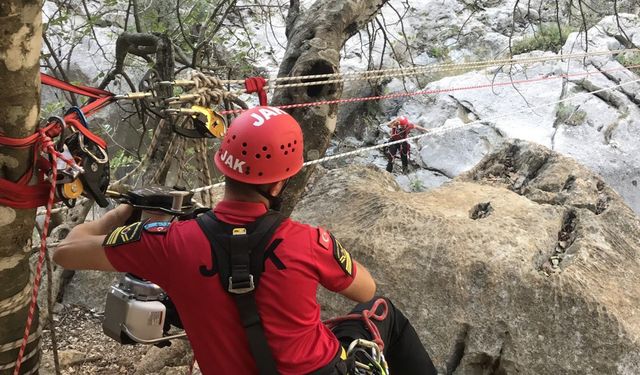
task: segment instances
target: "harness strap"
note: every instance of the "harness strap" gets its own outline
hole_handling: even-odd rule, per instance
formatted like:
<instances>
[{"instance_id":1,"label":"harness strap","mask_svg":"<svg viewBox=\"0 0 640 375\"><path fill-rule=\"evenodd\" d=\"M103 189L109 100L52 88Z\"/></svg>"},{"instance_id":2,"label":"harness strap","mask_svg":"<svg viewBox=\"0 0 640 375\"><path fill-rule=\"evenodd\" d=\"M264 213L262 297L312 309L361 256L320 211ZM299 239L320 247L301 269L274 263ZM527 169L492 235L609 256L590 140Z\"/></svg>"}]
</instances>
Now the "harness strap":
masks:
<instances>
[{"instance_id":1,"label":"harness strap","mask_svg":"<svg viewBox=\"0 0 640 375\"><path fill-rule=\"evenodd\" d=\"M264 253L278 227L285 218L280 213L273 211L268 212L249 225L232 225L221 221L210 211L195 219L210 242L213 261L213 269L219 273L221 283L227 292L232 295L238 309L241 321L248 339L250 350L258 368L260 375L278 375L276 363L266 338L259 314L255 295L261 275L264 270ZM208 271L200 269L203 274Z\"/></svg>"}]
</instances>

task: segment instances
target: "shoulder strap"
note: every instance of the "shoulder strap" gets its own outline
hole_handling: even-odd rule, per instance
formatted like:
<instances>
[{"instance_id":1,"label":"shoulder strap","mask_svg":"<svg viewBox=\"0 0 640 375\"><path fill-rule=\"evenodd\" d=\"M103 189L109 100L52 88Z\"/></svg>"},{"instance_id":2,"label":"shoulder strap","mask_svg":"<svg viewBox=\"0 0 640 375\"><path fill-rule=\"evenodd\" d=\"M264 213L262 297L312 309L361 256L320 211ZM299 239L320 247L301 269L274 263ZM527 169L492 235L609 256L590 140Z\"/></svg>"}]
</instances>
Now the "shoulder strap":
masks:
<instances>
[{"instance_id":1,"label":"shoulder strap","mask_svg":"<svg viewBox=\"0 0 640 375\"><path fill-rule=\"evenodd\" d=\"M227 224L217 219L213 213L210 211L196 219L199 225L209 240L221 281L226 291L232 295L237 306L243 326L249 342L250 349L258 368L260 375L278 375L276 363L267 341L258 311L255 294L263 270L264 252L272 237L284 218L279 212L271 211L259 218L255 222L245 226Z\"/></svg>"}]
</instances>

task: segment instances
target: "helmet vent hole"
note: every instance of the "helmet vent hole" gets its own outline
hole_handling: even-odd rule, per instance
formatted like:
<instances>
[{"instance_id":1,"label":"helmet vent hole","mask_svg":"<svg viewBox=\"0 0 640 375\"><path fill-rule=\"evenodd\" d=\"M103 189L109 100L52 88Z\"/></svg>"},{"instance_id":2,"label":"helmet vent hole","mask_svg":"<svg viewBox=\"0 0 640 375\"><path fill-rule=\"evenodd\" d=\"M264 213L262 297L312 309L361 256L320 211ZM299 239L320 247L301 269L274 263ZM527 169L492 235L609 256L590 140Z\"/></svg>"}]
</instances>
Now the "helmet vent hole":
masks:
<instances>
[{"instance_id":1,"label":"helmet vent hole","mask_svg":"<svg viewBox=\"0 0 640 375\"><path fill-rule=\"evenodd\" d=\"M288 155L288 151L284 151L284 155Z\"/></svg>"},{"instance_id":2,"label":"helmet vent hole","mask_svg":"<svg viewBox=\"0 0 640 375\"><path fill-rule=\"evenodd\" d=\"M245 142L243 142L242 145L243 147L247 147L247 143Z\"/></svg>"},{"instance_id":3,"label":"helmet vent hole","mask_svg":"<svg viewBox=\"0 0 640 375\"><path fill-rule=\"evenodd\" d=\"M297 144L297 140L293 140L295 141L292 143Z\"/></svg>"},{"instance_id":4,"label":"helmet vent hole","mask_svg":"<svg viewBox=\"0 0 640 375\"><path fill-rule=\"evenodd\" d=\"M246 169L245 174L248 175L250 174L250 167L246 167Z\"/></svg>"},{"instance_id":5,"label":"helmet vent hole","mask_svg":"<svg viewBox=\"0 0 640 375\"><path fill-rule=\"evenodd\" d=\"M267 151L268 147L267 149L267 146L263 146L262 149L263 151Z\"/></svg>"},{"instance_id":6,"label":"helmet vent hole","mask_svg":"<svg viewBox=\"0 0 640 375\"><path fill-rule=\"evenodd\" d=\"M289 172L290 170L290 168L286 168L286 172Z\"/></svg>"},{"instance_id":7,"label":"helmet vent hole","mask_svg":"<svg viewBox=\"0 0 640 375\"><path fill-rule=\"evenodd\" d=\"M233 135L232 138L234 141L236 139L236 135Z\"/></svg>"},{"instance_id":8,"label":"helmet vent hole","mask_svg":"<svg viewBox=\"0 0 640 375\"><path fill-rule=\"evenodd\" d=\"M280 148L284 150L285 146L283 145L281 145Z\"/></svg>"},{"instance_id":9,"label":"helmet vent hole","mask_svg":"<svg viewBox=\"0 0 640 375\"><path fill-rule=\"evenodd\" d=\"M242 152L242 155L246 155L247 153L246 149L245 151L244 149Z\"/></svg>"},{"instance_id":10,"label":"helmet vent hole","mask_svg":"<svg viewBox=\"0 0 640 375\"><path fill-rule=\"evenodd\" d=\"M270 159L271 157L270 153L269 155L268 153L266 156L267 159Z\"/></svg>"},{"instance_id":11,"label":"helmet vent hole","mask_svg":"<svg viewBox=\"0 0 640 375\"><path fill-rule=\"evenodd\" d=\"M291 152L295 152L295 148L292 148Z\"/></svg>"},{"instance_id":12,"label":"helmet vent hole","mask_svg":"<svg viewBox=\"0 0 640 375\"><path fill-rule=\"evenodd\" d=\"M257 159L260 159L261 155L261 153L260 155L259 153L255 155L256 160Z\"/></svg>"},{"instance_id":13,"label":"helmet vent hole","mask_svg":"<svg viewBox=\"0 0 640 375\"><path fill-rule=\"evenodd\" d=\"M227 143L231 143L231 139L230 141L228 138Z\"/></svg>"},{"instance_id":14,"label":"helmet vent hole","mask_svg":"<svg viewBox=\"0 0 640 375\"><path fill-rule=\"evenodd\" d=\"M259 172L258 175L258 176L262 176L263 174L263 172Z\"/></svg>"},{"instance_id":15,"label":"helmet vent hole","mask_svg":"<svg viewBox=\"0 0 640 375\"><path fill-rule=\"evenodd\" d=\"M291 142L290 144L289 142L287 147L291 148Z\"/></svg>"}]
</instances>

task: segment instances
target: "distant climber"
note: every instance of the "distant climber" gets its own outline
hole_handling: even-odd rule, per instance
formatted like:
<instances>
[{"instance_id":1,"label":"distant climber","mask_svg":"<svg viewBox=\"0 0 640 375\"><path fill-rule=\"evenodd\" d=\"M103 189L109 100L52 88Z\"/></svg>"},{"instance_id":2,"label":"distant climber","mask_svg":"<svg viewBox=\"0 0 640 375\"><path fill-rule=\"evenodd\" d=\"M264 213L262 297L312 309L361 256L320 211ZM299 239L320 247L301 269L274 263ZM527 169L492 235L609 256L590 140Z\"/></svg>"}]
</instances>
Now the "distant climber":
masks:
<instances>
[{"instance_id":1,"label":"distant climber","mask_svg":"<svg viewBox=\"0 0 640 375\"><path fill-rule=\"evenodd\" d=\"M392 144L385 149L385 154L388 160L386 169L389 173L393 171L393 162L399 150L402 163L403 173L408 173L408 156L410 151L410 147L409 143L405 141L406 142ZM416 129L427 131L427 129L411 123L406 116L400 116L392 121L389 125L391 129L391 136L390 141L398 141L407 138L411 130Z\"/></svg>"}]
</instances>

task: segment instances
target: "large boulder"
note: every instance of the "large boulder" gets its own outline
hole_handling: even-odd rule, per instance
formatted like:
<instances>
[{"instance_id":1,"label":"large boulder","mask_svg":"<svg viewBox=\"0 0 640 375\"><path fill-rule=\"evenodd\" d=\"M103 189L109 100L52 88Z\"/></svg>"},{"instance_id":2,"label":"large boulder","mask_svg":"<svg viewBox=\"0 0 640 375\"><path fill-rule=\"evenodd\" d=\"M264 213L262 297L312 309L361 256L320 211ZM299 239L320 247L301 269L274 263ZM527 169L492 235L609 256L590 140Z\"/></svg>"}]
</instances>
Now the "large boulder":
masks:
<instances>
[{"instance_id":1,"label":"large boulder","mask_svg":"<svg viewBox=\"0 0 640 375\"><path fill-rule=\"evenodd\" d=\"M540 146L520 141L507 141L470 171L437 189L423 193L404 193L398 186L392 176L375 168L356 166L328 171L300 203L294 215L296 219L329 228L351 251L355 259L367 265L378 282L379 292L392 298L410 317L440 371L451 374L640 374L640 316L636 307L640 304L640 267L637 252L640 247L640 221L619 195L605 184L601 178L572 160ZM345 313L350 306L341 297L326 292L323 296L326 317Z\"/></svg>"}]
</instances>

